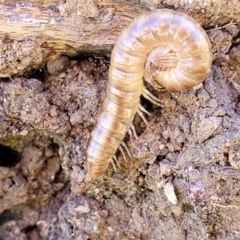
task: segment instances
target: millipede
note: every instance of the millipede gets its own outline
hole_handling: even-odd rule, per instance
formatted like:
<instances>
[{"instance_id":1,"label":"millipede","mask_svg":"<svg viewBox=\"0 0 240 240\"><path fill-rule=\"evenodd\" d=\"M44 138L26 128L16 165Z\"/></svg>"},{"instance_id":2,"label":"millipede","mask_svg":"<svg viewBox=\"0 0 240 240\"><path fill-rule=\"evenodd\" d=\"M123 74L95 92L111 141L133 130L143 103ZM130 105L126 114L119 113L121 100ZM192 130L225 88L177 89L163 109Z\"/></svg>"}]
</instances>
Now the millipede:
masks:
<instances>
[{"instance_id":1,"label":"millipede","mask_svg":"<svg viewBox=\"0 0 240 240\"><path fill-rule=\"evenodd\" d=\"M123 139L131 126L134 117L137 112L141 114L146 111L140 104L140 96L142 95L153 103L158 103L157 98L148 91L144 86L143 79L150 83L155 89L165 89L171 91L187 91L202 83L211 69L213 56L209 39L207 35L200 25L192 18L186 14L167 9L158 9L148 13L144 13L133 20L120 34L112 51L109 72L109 80L107 88L107 92L100 115L98 116L96 125L91 133L86 153L86 160L88 172L93 180L104 174L107 169L109 164L115 156L116 151L120 148Z\"/></svg>"}]
</instances>

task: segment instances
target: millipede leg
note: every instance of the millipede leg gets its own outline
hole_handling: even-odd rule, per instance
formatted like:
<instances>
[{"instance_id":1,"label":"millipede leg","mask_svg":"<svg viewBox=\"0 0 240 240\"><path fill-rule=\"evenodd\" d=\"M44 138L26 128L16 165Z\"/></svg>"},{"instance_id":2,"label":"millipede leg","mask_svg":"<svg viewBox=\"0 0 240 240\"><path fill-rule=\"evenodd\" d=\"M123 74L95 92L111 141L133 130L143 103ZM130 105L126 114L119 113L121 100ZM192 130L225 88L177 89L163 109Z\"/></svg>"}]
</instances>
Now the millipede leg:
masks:
<instances>
[{"instance_id":1,"label":"millipede leg","mask_svg":"<svg viewBox=\"0 0 240 240\"><path fill-rule=\"evenodd\" d=\"M133 157L128 147L125 143L125 142L122 141L121 143L122 147L126 150L127 153L130 158L134 158Z\"/></svg>"},{"instance_id":2,"label":"millipede leg","mask_svg":"<svg viewBox=\"0 0 240 240\"><path fill-rule=\"evenodd\" d=\"M151 126L149 124L142 112L138 109L137 114L138 112L138 114L143 120L145 124L149 127Z\"/></svg>"},{"instance_id":3,"label":"millipede leg","mask_svg":"<svg viewBox=\"0 0 240 240\"><path fill-rule=\"evenodd\" d=\"M146 72L145 70L144 77L145 81L149 83L155 90L162 92L166 91L167 90L160 85L153 79L152 79L151 75L152 77L152 73L150 74L148 70L147 72L147 68L145 68Z\"/></svg>"},{"instance_id":4,"label":"millipede leg","mask_svg":"<svg viewBox=\"0 0 240 240\"><path fill-rule=\"evenodd\" d=\"M135 139L139 139L138 138L136 131L136 130L133 124L131 122L130 127L128 131L129 134L131 139L132 139L132 135L133 137L134 135Z\"/></svg>"},{"instance_id":5,"label":"millipede leg","mask_svg":"<svg viewBox=\"0 0 240 240\"><path fill-rule=\"evenodd\" d=\"M139 116L143 119L144 122L149 128L150 126L148 122L143 113L144 112L146 112L144 110L146 109L139 104L139 107L137 112Z\"/></svg>"},{"instance_id":6,"label":"millipede leg","mask_svg":"<svg viewBox=\"0 0 240 240\"><path fill-rule=\"evenodd\" d=\"M119 149L125 161L127 162L127 159L123 149L121 145L120 144Z\"/></svg>"},{"instance_id":7,"label":"millipede leg","mask_svg":"<svg viewBox=\"0 0 240 240\"><path fill-rule=\"evenodd\" d=\"M118 161L117 157L114 155L113 158L114 159L116 163L118 168L121 168Z\"/></svg>"},{"instance_id":8,"label":"millipede leg","mask_svg":"<svg viewBox=\"0 0 240 240\"><path fill-rule=\"evenodd\" d=\"M146 113L148 116L152 116L152 113L151 113L144 108L140 103L139 105L139 110L142 112Z\"/></svg>"},{"instance_id":9,"label":"millipede leg","mask_svg":"<svg viewBox=\"0 0 240 240\"><path fill-rule=\"evenodd\" d=\"M110 162L115 172L117 173L117 169L113 159L110 161Z\"/></svg>"},{"instance_id":10,"label":"millipede leg","mask_svg":"<svg viewBox=\"0 0 240 240\"><path fill-rule=\"evenodd\" d=\"M128 133L130 137L131 140L133 140L133 133L131 128L129 128Z\"/></svg>"},{"instance_id":11,"label":"millipede leg","mask_svg":"<svg viewBox=\"0 0 240 240\"><path fill-rule=\"evenodd\" d=\"M150 75L147 70L149 67L147 67L145 71L144 76L145 81L149 83L150 84L151 84L151 80L152 82Z\"/></svg>"},{"instance_id":12,"label":"millipede leg","mask_svg":"<svg viewBox=\"0 0 240 240\"><path fill-rule=\"evenodd\" d=\"M143 87L142 94L144 98L145 98L154 104L158 106L162 106L162 104L160 100L151 93L148 91L146 87Z\"/></svg>"}]
</instances>

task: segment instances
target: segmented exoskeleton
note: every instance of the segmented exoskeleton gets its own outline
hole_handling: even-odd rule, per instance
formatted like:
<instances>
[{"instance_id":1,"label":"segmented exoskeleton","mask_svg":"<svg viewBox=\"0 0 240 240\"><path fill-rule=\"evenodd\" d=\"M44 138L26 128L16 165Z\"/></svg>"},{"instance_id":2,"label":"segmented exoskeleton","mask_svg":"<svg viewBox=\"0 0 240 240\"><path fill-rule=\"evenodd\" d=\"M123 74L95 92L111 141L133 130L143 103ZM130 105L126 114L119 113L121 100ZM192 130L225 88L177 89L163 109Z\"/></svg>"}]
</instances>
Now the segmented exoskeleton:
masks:
<instances>
[{"instance_id":1,"label":"segmented exoskeleton","mask_svg":"<svg viewBox=\"0 0 240 240\"><path fill-rule=\"evenodd\" d=\"M200 25L191 18L185 14L166 9L161 9L149 13L145 13L136 18L129 26L122 31L112 51L109 72L109 81L107 89L107 95L104 101L102 111L98 117L96 125L91 134L88 145L87 152L87 168L92 179L96 178L104 173L128 130L139 107L140 95L142 94L151 100L152 96L144 89L143 82L144 70L146 80L150 82L154 86L158 86L163 87L168 90L181 91L186 91L201 83L206 77L211 68L212 60L212 55L210 43L208 37Z\"/></svg>"}]
</instances>

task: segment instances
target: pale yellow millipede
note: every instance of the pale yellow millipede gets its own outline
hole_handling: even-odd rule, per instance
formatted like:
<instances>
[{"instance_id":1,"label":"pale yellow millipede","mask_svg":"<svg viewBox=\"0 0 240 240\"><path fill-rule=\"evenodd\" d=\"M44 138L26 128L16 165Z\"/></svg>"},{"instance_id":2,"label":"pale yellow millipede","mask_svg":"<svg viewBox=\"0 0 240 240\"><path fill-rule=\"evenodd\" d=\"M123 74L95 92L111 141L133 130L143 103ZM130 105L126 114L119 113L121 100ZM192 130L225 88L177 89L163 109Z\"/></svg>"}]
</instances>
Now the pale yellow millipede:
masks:
<instances>
[{"instance_id":1,"label":"pale yellow millipede","mask_svg":"<svg viewBox=\"0 0 240 240\"><path fill-rule=\"evenodd\" d=\"M135 18L131 24L122 31L112 51L109 72L109 80L107 90L107 94L103 104L102 111L98 117L96 125L91 134L88 145L86 162L88 171L92 179L95 179L104 173L115 154L126 133L129 129L135 115L138 111L140 103L140 95L146 96L149 100L153 99L151 94L143 87L143 77L154 86L158 85L168 90L179 91L186 91L201 83L206 77L211 68L213 58L209 38L199 24L186 14L167 9L159 9L149 13L145 13Z\"/></svg>"}]
</instances>

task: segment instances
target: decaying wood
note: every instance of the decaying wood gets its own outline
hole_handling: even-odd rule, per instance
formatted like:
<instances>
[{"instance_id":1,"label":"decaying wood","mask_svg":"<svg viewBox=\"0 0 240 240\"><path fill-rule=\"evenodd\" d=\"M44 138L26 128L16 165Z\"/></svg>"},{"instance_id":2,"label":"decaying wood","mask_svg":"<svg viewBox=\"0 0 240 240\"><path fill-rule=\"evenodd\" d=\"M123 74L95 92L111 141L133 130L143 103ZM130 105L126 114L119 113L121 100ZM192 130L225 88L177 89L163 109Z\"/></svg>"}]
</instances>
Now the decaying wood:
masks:
<instances>
[{"instance_id":1,"label":"decaying wood","mask_svg":"<svg viewBox=\"0 0 240 240\"><path fill-rule=\"evenodd\" d=\"M8 77L14 74L20 74L32 68L37 68L45 63L49 60L61 55L75 56L81 52L105 52L110 51L117 37L122 29L134 18L143 12L148 11L152 8L160 8L168 6L184 12L193 16L200 24L213 25L213 29L215 24L228 21L227 17L224 14L225 9L236 11L236 14L230 14L236 18L228 20L239 21L238 6L226 8L226 4L232 4L233 0L226 3L217 3L213 0L205 1L204 5L196 0L189 9L189 3L184 1L180 1L176 4L173 0L163 1L150 1L151 3L143 1L140 4L133 1L93 0L74 0L58 1L54 0L48 1L44 0L42 1L38 0L29 2L8 0L4 1L4 5L0 3L0 22L1 26L0 33L0 77ZM215 18L216 9L220 9ZM201 9L209 9L203 13ZM221 19L221 15L226 17Z\"/></svg>"}]
</instances>

